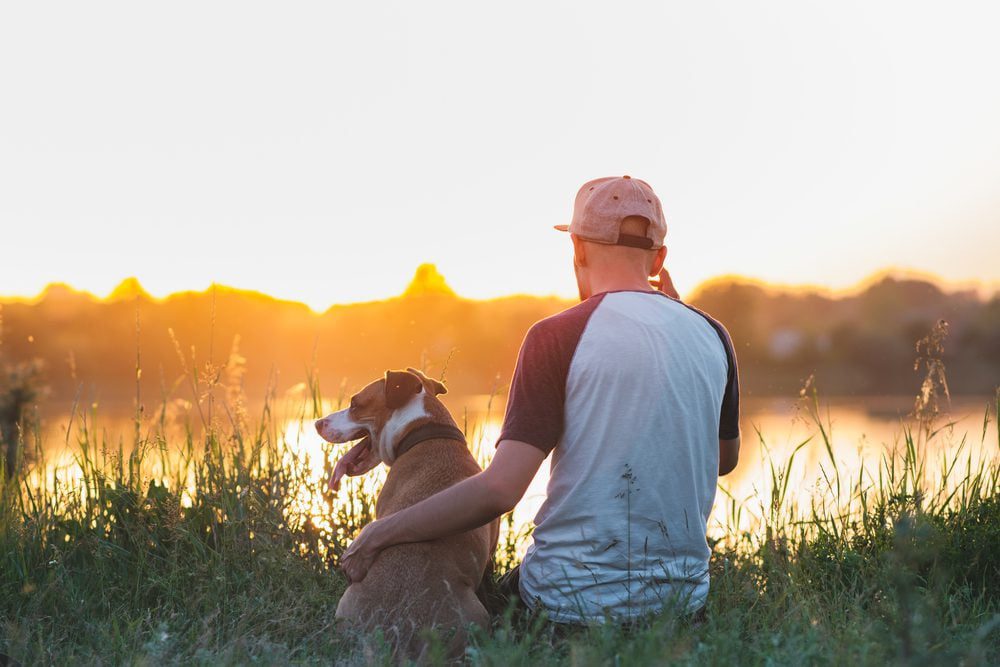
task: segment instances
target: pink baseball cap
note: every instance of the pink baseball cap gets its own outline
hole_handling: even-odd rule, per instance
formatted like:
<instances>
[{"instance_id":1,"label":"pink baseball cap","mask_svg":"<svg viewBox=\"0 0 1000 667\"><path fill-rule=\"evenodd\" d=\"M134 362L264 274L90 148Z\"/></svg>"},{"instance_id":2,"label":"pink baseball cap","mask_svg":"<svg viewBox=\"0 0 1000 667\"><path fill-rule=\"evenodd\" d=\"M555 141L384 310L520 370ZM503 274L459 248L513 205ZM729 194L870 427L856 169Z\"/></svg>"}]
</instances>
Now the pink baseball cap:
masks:
<instances>
[{"instance_id":1,"label":"pink baseball cap","mask_svg":"<svg viewBox=\"0 0 1000 667\"><path fill-rule=\"evenodd\" d=\"M577 193L572 220L569 225L555 225L555 230L571 232L584 239L600 243L651 249L657 249L663 246L667 228L660 201L647 182L626 175L621 177L606 177L592 180L584 184ZM649 221L645 237L620 233L620 225L623 219L632 216L639 216Z\"/></svg>"}]
</instances>

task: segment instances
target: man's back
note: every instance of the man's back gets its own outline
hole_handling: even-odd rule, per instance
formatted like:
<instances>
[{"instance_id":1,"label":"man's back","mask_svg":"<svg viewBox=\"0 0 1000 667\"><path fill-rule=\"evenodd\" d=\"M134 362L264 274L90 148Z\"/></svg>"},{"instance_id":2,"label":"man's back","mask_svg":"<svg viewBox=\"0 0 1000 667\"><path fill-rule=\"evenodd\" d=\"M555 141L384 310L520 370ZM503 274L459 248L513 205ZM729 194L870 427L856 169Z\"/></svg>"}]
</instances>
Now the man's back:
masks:
<instances>
[{"instance_id":1,"label":"man's back","mask_svg":"<svg viewBox=\"0 0 1000 667\"><path fill-rule=\"evenodd\" d=\"M520 568L521 594L530 605L541 604L554 620L574 622L602 619L606 612L621 619L656 611L676 597L683 608L694 610L703 605L708 588L706 524L714 500L719 468L719 439L738 437L738 389L734 356L727 332L711 318L658 292L622 291L598 294L570 309L536 324L525 339L513 381L502 438L518 440L553 451L547 501L537 515L533 542Z\"/></svg>"}]
</instances>

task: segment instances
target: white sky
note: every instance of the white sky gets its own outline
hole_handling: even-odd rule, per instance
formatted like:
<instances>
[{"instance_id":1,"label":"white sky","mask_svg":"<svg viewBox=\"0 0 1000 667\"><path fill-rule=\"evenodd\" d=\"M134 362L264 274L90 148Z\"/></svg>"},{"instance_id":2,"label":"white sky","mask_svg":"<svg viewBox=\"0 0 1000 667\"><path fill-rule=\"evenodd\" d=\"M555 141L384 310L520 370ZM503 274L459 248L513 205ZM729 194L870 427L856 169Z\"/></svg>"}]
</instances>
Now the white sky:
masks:
<instances>
[{"instance_id":1,"label":"white sky","mask_svg":"<svg viewBox=\"0 0 1000 667\"><path fill-rule=\"evenodd\" d=\"M568 239L549 226L569 219L576 187L593 177L629 173L654 185L668 214L669 265L682 292L715 275L735 273L778 282L847 286L888 265L929 271L950 280L1000 281L1000 2L822 2L787 0L771 2L254 3L248 2L4 2L0 13L0 294L30 295L56 280L104 295L125 276L134 275L154 294L205 287L214 281L305 301L315 306L398 294L420 262L435 262L458 292L475 298L521 292L575 295Z\"/></svg>"}]
</instances>

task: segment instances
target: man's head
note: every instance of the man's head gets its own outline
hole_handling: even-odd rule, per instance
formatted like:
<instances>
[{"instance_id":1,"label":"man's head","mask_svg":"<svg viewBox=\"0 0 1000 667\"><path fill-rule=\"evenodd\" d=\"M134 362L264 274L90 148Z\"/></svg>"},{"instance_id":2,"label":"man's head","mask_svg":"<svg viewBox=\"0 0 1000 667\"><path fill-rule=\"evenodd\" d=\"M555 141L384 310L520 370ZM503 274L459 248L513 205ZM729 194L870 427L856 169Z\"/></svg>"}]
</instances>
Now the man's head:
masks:
<instances>
[{"instance_id":1,"label":"man's head","mask_svg":"<svg viewBox=\"0 0 1000 667\"><path fill-rule=\"evenodd\" d=\"M583 185L577 194L572 222L568 225L557 225L556 229L570 232L574 246L574 267L581 299L586 299L596 292L609 286L648 285L648 277L657 275L662 267L667 250L663 244L666 232L666 224L659 199L647 182L626 176L595 179Z\"/></svg>"}]
</instances>

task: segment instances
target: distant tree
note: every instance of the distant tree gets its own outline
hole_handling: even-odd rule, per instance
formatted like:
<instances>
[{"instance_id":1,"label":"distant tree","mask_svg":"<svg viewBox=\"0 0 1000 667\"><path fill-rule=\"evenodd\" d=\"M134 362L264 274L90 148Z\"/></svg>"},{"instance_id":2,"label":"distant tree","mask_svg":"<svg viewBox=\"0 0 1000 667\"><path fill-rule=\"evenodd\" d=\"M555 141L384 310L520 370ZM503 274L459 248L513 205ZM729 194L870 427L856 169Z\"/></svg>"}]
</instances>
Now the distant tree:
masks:
<instances>
[{"instance_id":1,"label":"distant tree","mask_svg":"<svg viewBox=\"0 0 1000 667\"><path fill-rule=\"evenodd\" d=\"M21 434L27 425L28 409L39 397L43 392L41 381L42 362L36 359L30 361L4 365L0 379L0 442L4 449L4 470L7 478L14 477L22 458L19 454L19 445L23 440Z\"/></svg>"},{"instance_id":2,"label":"distant tree","mask_svg":"<svg viewBox=\"0 0 1000 667\"><path fill-rule=\"evenodd\" d=\"M418 266L414 277L404 292L404 296L421 296L430 294L435 295L456 296L454 291L447 283L444 277L438 270L434 264L426 263Z\"/></svg>"}]
</instances>

